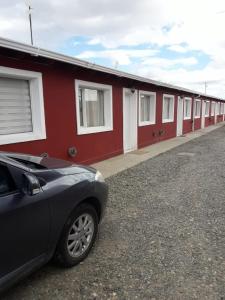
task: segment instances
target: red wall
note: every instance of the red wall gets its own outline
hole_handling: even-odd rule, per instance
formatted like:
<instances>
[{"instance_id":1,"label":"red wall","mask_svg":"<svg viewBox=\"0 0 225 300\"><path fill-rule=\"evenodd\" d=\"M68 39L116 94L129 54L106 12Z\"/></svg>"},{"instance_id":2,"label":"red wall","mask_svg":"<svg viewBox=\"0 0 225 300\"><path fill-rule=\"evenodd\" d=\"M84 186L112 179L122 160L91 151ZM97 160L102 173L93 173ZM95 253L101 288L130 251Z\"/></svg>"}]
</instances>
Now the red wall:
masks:
<instances>
[{"instance_id":1,"label":"red wall","mask_svg":"<svg viewBox=\"0 0 225 300\"><path fill-rule=\"evenodd\" d=\"M43 77L43 88L47 139L43 140L5 145L0 146L0 150L5 151L21 152L39 155L46 152L51 156L72 160L76 162L88 164L98 161L123 153L123 109L122 100L124 87L130 88L134 87L139 90L154 91L157 93L156 106L156 124L142 127L138 127L138 147L142 147L167 139L172 138L176 136L177 104L178 91L155 86L98 72L91 69L87 70L66 64L9 50L5 51L0 48L0 65L15 68L41 72ZM85 80L95 82L112 85L113 87L113 131L81 135L77 135L76 130L75 79ZM174 115L174 122L166 123L162 123L162 111L163 93L175 96ZM192 120L184 120L183 125L183 132L186 133L192 131ZM67 153L68 148L74 146L78 150L76 157L72 159ZM195 119L195 129L201 128L201 119ZM213 120L207 118L205 122L207 127ZM222 116L218 116L218 121L222 120Z\"/></svg>"},{"instance_id":2,"label":"red wall","mask_svg":"<svg viewBox=\"0 0 225 300\"><path fill-rule=\"evenodd\" d=\"M205 127L208 127L210 125L211 121L210 117L205 117Z\"/></svg>"},{"instance_id":3,"label":"red wall","mask_svg":"<svg viewBox=\"0 0 225 300\"><path fill-rule=\"evenodd\" d=\"M162 113L163 97L163 93L159 91L157 92L156 101L157 104L156 109L156 124L152 125L142 126L138 127L138 146L139 148L147 146L157 142L171 138L176 136L176 125L177 113L176 109L177 101L177 97L175 97L174 112L174 122L164 123L162 123ZM172 95L174 94L169 93Z\"/></svg>"},{"instance_id":4,"label":"red wall","mask_svg":"<svg viewBox=\"0 0 225 300\"><path fill-rule=\"evenodd\" d=\"M194 119L194 130L198 130L201 129L201 117Z\"/></svg>"},{"instance_id":5,"label":"red wall","mask_svg":"<svg viewBox=\"0 0 225 300\"><path fill-rule=\"evenodd\" d=\"M35 71L41 72L43 77L43 88L47 139L43 140L5 145L0 146L0 150L5 151L21 152L39 155L45 151L51 156L66 159L71 159L67 153L68 147L75 146L78 152L76 157L73 160L80 163L90 163L110 157L119 154L123 152L123 145L122 130L123 126L122 119L122 90L120 86L109 77L98 75L92 72L85 73L85 75L77 69L58 63L47 65L35 64L31 62L0 57L0 65L10 67ZM74 82L74 78L82 79L109 84L113 84L113 117L114 131L82 135L76 135L76 128L75 93Z\"/></svg>"},{"instance_id":6,"label":"red wall","mask_svg":"<svg viewBox=\"0 0 225 300\"><path fill-rule=\"evenodd\" d=\"M217 123L224 121L223 120L223 115L218 115L217 118Z\"/></svg>"},{"instance_id":7,"label":"red wall","mask_svg":"<svg viewBox=\"0 0 225 300\"><path fill-rule=\"evenodd\" d=\"M183 120L183 134L185 134L192 131L192 119L188 119L190 120Z\"/></svg>"},{"instance_id":8,"label":"red wall","mask_svg":"<svg viewBox=\"0 0 225 300\"><path fill-rule=\"evenodd\" d=\"M11 58L6 58L0 55L0 65L15 68L42 72L46 128L47 134L47 139L43 140L5 145L0 146L0 150L4 151L8 151L29 153L37 155L47 152L50 156L73 160L76 162L88 164L114 156L123 153L123 108L122 104L123 88L134 86L140 90L148 90L157 92L156 125L152 125L143 127L138 127L138 147L142 147L163 140L171 138L176 136L176 104L177 100L175 96L175 103L174 122L170 123L162 123L162 97L163 93L174 94L170 91L165 89L163 92L158 88L152 85L114 77L108 74L105 74L91 70L83 70L78 67L67 65L62 63L49 61L27 55L23 57L13 54ZM113 131L80 135L76 135L76 118L75 95L75 79L77 79L108 84L113 85ZM75 146L78 152L75 158L71 159L67 153L68 147Z\"/></svg>"},{"instance_id":9,"label":"red wall","mask_svg":"<svg viewBox=\"0 0 225 300\"><path fill-rule=\"evenodd\" d=\"M184 134L188 133L192 131L193 117L193 109L194 101L192 98L191 104L192 102L191 113L191 119L185 120L183 120L183 134Z\"/></svg>"}]
</instances>

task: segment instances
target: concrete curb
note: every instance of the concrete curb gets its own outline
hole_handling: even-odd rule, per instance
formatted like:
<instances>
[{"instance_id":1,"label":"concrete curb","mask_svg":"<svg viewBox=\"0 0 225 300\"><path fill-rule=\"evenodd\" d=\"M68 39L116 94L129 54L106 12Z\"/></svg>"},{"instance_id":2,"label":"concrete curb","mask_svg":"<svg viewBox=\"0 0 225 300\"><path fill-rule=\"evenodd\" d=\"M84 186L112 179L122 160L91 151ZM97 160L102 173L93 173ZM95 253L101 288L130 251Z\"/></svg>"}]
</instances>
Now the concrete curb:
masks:
<instances>
[{"instance_id":1,"label":"concrete curb","mask_svg":"<svg viewBox=\"0 0 225 300\"><path fill-rule=\"evenodd\" d=\"M172 149L190 141L217 129L221 127L225 126L225 122L221 122L218 124L214 125L192 132L180 137L177 137L148 146L140 149L105 160L98 163L93 164L92 166L97 169L102 173L105 178L107 178L129 168L130 168L140 163Z\"/></svg>"}]
</instances>

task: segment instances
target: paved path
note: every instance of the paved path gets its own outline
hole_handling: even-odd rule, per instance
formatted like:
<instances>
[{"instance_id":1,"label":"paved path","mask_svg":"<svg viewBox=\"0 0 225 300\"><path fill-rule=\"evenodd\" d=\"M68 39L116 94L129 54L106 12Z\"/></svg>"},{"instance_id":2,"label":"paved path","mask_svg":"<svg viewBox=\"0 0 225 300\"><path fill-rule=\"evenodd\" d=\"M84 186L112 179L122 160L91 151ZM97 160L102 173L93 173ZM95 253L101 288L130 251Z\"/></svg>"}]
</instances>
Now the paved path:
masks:
<instances>
[{"instance_id":1,"label":"paved path","mask_svg":"<svg viewBox=\"0 0 225 300\"><path fill-rule=\"evenodd\" d=\"M4 299L33 299L55 299L161 299L225 299L225 126L208 134L160 155L107 179L110 186L110 197L107 214L101 228L100 238L94 250L85 262L77 267L70 270L60 270L50 265L46 266L18 285L10 290Z\"/></svg>"}]
</instances>

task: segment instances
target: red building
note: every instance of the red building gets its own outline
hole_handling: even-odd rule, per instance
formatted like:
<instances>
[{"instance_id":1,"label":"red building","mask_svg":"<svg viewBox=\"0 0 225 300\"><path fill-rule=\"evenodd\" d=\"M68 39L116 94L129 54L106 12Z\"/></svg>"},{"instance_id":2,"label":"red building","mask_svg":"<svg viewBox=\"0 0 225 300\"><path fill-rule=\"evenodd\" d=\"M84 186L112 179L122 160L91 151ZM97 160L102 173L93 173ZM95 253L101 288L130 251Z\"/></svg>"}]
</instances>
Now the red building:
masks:
<instances>
[{"instance_id":1,"label":"red building","mask_svg":"<svg viewBox=\"0 0 225 300\"><path fill-rule=\"evenodd\" d=\"M0 151L24 152L38 155L46 153L51 156L72 160L76 162L88 164L98 161L142 147L220 122L224 120L224 102L220 99L193 91L93 64L60 54L4 39L0 39Z\"/></svg>"}]
</instances>

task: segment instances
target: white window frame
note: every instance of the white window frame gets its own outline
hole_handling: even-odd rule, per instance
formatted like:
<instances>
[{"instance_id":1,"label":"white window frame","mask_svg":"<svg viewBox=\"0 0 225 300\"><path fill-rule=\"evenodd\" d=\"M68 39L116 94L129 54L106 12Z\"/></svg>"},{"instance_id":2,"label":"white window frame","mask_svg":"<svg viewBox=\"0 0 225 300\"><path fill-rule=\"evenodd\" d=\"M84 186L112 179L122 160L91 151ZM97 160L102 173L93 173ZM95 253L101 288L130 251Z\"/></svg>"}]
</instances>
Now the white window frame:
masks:
<instances>
[{"instance_id":1,"label":"white window frame","mask_svg":"<svg viewBox=\"0 0 225 300\"><path fill-rule=\"evenodd\" d=\"M205 101L205 117L209 117L210 109L210 101ZM209 108L208 113L206 113L206 110L207 104L208 102Z\"/></svg>"},{"instance_id":2,"label":"white window frame","mask_svg":"<svg viewBox=\"0 0 225 300\"><path fill-rule=\"evenodd\" d=\"M80 135L94 133L110 131L114 130L113 129L113 116L112 95L112 86L110 85L101 84L92 82L79 80L75 80L76 104L77 129L77 134ZM104 108L105 120L106 124L103 126L89 127L85 127L80 125L80 112L79 93L79 87L94 89L104 90L104 91L108 92L107 95L106 103L104 98Z\"/></svg>"},{"instance_id":3,"label":"white window frame","mask_svg":"<svg viewBox=\"0 0 225 300\"><path fill-rule=\"evenodd\" d=\"M212 101L211 104L211 116L214 117L215 115L216 106L216 102ZM212 110L212 106L214 105L214 110Z\"/></svg>"},{"instance_id":4,"label":"white window frame","mask_svg":"<svg viewBox=\"0 0 225 300\"><path fill-rule=\"evenodd\" d=\"M194 105L196 105L196 103L200 103L200 108L199 113L200 114L196 115L196 107L194 107L194 111L195 115L194 117L195 119L200 118L201 114L201 104L202 106L201 101L200 99L195 99L194 101Z\"/></svg>"},{"instance_id":5,"label":"white window frame","mask_svg":"<svg viewBox=\"0 0 225 300\"><path fill-rule=\"evenodd\" d=\"M192 98L188 97L185 97L184 100L184 106L183 104L184 108L183 110L184 110L183 114L184 112L183 118L184 120L188 120L191 119L192 109ZM185 116L185 111L186 107L185 102L188 101L189 102L190 108L189 115L187 116Z\"/></svg>"},{"instance_id":6,"label":"white window frame","mask_svg":"<svg viewBox=\"0 0 225 300\"><path fill-rule=\"evenodd\" d=\"M139 92L139 126L144 126L156 124L156 92L152 92L141 90ZM146 95L154 98L150 98L150 120L148 121L142 121L141 118L141 95Z\"/></svg>"},{"instance_id":7,"label":"white window frame","mask_svg":"<svg viewBox=\"0 0 225 300\"><path fill-rule=\"evenodd\" d=\"M19 69L4 67L0 66L0 77L12 78L16 79L29 80L30 91L31 105L32 121L33 131L24 133L17 133L2 135L0 135L0 145L11 144L22 142L39 140L46 139L46 131L45 120L44 105L43 92L42 75L40 72L36 72Z\"/></svg>"},{"instance_id":8,"label":"white window frame","mask_svg":"<svg viewBox=\"0 0 225 300\"><path fill-rule=\"evenodd\" d=\"M174 95L164 94L163 93L163 98L162 113L162 123L165 123L174 122L174 105L175 99ZM164 113L163 114L164 110L164 101L165 97L169 97L168 98L172 99L172 111L171 118L167 119L164 119L164 115L163 117Z\"/></svg>"}]
</instances>

